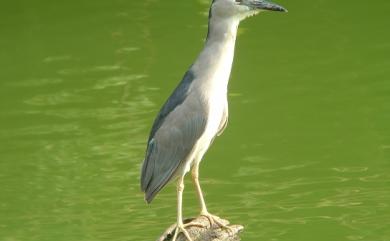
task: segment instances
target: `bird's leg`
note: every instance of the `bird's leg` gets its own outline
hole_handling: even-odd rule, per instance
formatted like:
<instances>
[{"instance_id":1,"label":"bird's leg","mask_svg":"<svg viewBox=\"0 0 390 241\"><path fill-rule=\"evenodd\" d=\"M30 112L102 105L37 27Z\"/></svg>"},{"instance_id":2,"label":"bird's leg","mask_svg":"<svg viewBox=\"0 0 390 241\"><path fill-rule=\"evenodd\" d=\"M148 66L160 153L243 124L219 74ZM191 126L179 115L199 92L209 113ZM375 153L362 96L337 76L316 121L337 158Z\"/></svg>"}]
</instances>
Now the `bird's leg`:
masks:
<instances>
[{"instance_id":1,"label":"bird's leg","mask_svg":"<svg viewBox=\"0 0 390 241\"><path fill-rule=\"evenodd\" d=\"M210 228L211 227L215 224L222 228L226 228L229 232L234 233L232 228L220 222L217 217L209 213L206 206L203 195L200 185L199 180L199 162L196 162L193 167L191 172L192 176L192 180L195 186L201 208L201 212L200 215L205 217L209 220L210 224Z\"/></svg>"},{"instance_id":2,"label":"bird's leg","mask_svg":"<svg viewBox=\"0 0 390 241\"><path fill-rule=\"evenodd\" d=\"M184 175L178 179L177 188L177 226L175 230L174 236L172 240L172 241L176 241L178 235L181 231L184 234L188 241L192 241L191 237L185 229L188 226L192 226L197 224L190 224L192 223L187 224L183 224L182 213L182 196L184 188L184 184L183 179L184 179Z\"/></svg>"},{"instance_id":3,"label":"bird's leg","mask_svg":"<svg viewBox=\"0 0 390 241\"><path fill-rule=\"evenodd\" d=\"M205 203L202 191L200 186L199 179L199 163L195 163L193 167L191 172L192 176L192 180L195 186L198 198L200 203L201 209L201 215L206 214L208 214L207 208Z\"/></svg>"}]
</instances>

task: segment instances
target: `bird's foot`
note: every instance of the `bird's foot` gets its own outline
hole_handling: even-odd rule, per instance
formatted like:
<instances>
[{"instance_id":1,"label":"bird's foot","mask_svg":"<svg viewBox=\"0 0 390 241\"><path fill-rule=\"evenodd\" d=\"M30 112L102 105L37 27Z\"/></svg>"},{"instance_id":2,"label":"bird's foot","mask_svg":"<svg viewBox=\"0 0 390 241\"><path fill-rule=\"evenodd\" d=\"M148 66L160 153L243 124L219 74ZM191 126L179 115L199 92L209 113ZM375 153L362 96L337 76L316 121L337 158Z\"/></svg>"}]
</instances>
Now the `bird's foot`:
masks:
<instances>
[{"instance_id":1,"label":"bird's foot","mask_svg":"<svg viewBox=\"0 0 390 241\"><path fill-rule=\"evenodd\" d=\"M229 235L233 235L235 233L234 229L226 224L221 222L219 217L211 214L207 212L201 212L200 216L204 216L205 217L209 220L210 224L210 228L214 226L215 224L221 228L222 229L226 229L229 234Z\"/></svg>"},{"instance_id":2,"label":"bird's foot","mask_svg":"<svg viewBox=\"0 0 390 241\"><path fill-rule=\"evenodd\" d=\"M199 223L193 222L188 222L190 223L182 224L178 224L175 229L174 235L172 241L176 241L177 237L179 233L183 233L186 238L188 241L192 241L192 240L189 234L185 228L193 226L195 226L199 227L204 228L204 225L203 225Z\"/></svg>"}]
</instances>

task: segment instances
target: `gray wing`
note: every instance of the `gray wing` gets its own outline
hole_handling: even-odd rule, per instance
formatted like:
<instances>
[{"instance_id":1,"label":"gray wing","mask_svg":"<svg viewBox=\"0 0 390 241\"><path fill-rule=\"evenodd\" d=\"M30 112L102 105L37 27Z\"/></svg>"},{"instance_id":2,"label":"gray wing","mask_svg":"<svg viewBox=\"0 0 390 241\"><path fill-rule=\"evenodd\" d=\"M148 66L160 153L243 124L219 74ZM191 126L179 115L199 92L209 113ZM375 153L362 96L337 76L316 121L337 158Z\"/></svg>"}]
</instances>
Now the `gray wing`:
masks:
<instances>
[{"instance_id":1,"label":"gray wing","mask_svg":"<svg viewBox=\"0 0 390 241\"><path fill-rule=\"evenodd\" d=\"M161 126L164 122L166 117L174 110L184 102L188 95L190 87L192 83L195 78L195 76L191 69L185 73L185 74L182 80L165 103L158 114L153 124L153 126L151 130L148 142L153 138L156 132Z\"/></svg>"},{"instance_id":2,"label":"gray wing","mask_svg":"<svg viewBox=\"0 0 390 241\"><path fill-rule=\"evenodd\" d=\"M141 173L141 188L145 193L145 199L149 204L158 192L171 180L176 171L191 152L199 137L203 134L206 124L206 115L204 109L198 99L188 95L189 87L192 81L188 76L188 71L180 85L175 90L169 99L165 104L158 115L152 128L151 134L149 138L146 154Z\"/></svg>"}]
</instances>

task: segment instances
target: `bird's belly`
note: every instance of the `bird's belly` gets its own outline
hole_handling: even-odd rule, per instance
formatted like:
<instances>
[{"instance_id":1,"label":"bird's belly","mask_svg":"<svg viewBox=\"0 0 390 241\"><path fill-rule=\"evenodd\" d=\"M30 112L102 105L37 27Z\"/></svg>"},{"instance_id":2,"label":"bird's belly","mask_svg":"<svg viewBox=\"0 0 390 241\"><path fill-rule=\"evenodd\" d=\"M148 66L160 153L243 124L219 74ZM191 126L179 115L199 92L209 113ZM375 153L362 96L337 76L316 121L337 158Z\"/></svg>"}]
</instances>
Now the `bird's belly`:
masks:
<instances>
[{"instance_id":1,"label":"bird's belly","mask_svg":"<svg viewBox=\"0 0 390 241\"><path fill-rule=\"evenodd\" d=\"M226 108L227 104L226 96L220 96L222 97L217 96L220 98L213 98L209 103L208 119L204 135L206 136L204 137L211 141L215 136L218 133L220 125L222 121L225 108Z\"/></svg>"}]
</instances>

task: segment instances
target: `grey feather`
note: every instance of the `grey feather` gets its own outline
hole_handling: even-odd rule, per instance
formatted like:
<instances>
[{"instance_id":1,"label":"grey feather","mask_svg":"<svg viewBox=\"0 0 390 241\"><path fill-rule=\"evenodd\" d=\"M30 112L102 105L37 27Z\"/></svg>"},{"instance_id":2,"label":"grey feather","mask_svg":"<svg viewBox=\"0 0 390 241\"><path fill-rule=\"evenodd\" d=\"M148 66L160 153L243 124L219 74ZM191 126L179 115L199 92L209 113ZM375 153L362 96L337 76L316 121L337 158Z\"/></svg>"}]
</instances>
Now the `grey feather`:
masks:
<instances>
[{"instance_id":1,"label":"grey feather","mask_svg":"<svg viewBox=\"0 0 390 241\"><path fill-rule=\"evenodd\" d=\"M162 108L155 121L149 139L145 158L142 169L141 178L141 188L145 193L145 199L149 204L158 192L174 177L176 172L191 153L199 137L203 134L206 124L207 109L205 105L197 95L188 96L191 83L194 77L191 71L188 71L182 81Z\"/></svg>"},{"instance_id":2,"label":"grey feather","mask_svg":"<svg viewBox=\"0 0 390 241\"><path fill-rule=\"evenodd\" d=\"M195 78L195 76L193 72L190 68L185 74L182 80L178 86L175 89L171 95L161 108L153 124L149 137L149 142L153 137L164 121L167 116L179 105L184 101L188 94L189 89L192 83Z\"/></svg>"}]
</instances>

